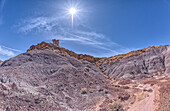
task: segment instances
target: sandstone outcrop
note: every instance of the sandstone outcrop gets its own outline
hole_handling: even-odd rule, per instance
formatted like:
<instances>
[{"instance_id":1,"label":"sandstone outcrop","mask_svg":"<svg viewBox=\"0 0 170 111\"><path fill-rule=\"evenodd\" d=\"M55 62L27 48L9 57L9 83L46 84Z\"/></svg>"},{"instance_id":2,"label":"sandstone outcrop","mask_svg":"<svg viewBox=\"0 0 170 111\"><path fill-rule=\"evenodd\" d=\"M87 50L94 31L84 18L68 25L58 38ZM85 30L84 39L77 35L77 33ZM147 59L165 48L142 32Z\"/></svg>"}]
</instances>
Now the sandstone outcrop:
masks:
<instances>
[{"instance_id":1,"label":"sandstone outcrop","mask_svg":"<svg viewBox=\"0 0 170 111\"><path fill-rule=\"evenodd\" d=\"M53 43L49 43L43 42L39 44L35 45L33 45L26 51L28 52L32 50L37 50L35 49L40 50L50 50L55 52L59 54L66 55L68 55L77 59L82 60L80 59L86 60L92 63L96 62L96 61L100 60L100 58L96 58L92 56L89 55L77 54L74 52L64 48L60 46L59 45L59 40L57 40L53 39Z\"/></svg>"},{"instance_id":2,"label":"sandstone outcrop","mask_svg":"<svg viewBox=\"0 0 170 111\"><path fill-rule=\"evenodd\" d=\"M53 39L52 42L53 40L53 44L59 47L59 40Z\"/></svg>"},{"instance_id":3,"label":"sandstone outcrop","mask_svg":"<svg viewBox=\"0 0 170 111\"><path fill-rule=\"evenodd\" d=\"M0 64L4 62L0 60Z\"/></svg>"}]
</instances>

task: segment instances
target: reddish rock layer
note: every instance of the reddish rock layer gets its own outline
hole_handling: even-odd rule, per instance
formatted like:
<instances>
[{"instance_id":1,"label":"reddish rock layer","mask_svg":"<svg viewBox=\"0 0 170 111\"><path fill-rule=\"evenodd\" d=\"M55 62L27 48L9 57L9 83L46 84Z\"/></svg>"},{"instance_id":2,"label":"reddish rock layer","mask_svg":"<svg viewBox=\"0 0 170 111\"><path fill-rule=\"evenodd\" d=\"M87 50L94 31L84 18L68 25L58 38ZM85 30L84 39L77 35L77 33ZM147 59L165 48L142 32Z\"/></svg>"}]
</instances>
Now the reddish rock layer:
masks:
<instances>
[{"instance_id":1,"label":"reddish rock layer","mask_svg":"<svg viewBox=\"0 0 170 111\"><path fill-rule=\"evenodd\" d=\"M39 50L51 50L59 54L66 55L68 55L75 58L80 60L81 59L86 60L92 63L96 62L96 61L100 60L100 58L96 58L92 56L89 55L77 54L74 52L59 46L59 41L54 39L53 42L54 43L49 43L43 42L39 44L35 45L33 45L26 51L28 52L32 50L38 49Z\"/></svg>"}]
</instances>

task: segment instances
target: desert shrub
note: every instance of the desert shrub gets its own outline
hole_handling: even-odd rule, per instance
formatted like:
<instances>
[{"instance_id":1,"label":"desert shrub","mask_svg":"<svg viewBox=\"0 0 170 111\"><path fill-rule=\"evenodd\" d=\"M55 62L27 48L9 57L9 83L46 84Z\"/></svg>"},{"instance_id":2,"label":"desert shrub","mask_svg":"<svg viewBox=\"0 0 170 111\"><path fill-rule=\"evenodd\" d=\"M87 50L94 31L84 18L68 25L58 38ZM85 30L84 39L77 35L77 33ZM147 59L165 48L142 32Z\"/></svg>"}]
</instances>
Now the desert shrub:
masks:
<instances>
[{"instance_id":1,"label":"desert shrub","mask_svg":"<svg viewBox=\"0 0 170 111\"><path fill-rule=\"evenodd\" d=\"M107 111L107 109L105 108L101 109L98 111Z\"/></svg>"},{"instance_id":2,"label":"desert shrub","mask_svg":"<svg viewBox=\"0 0 170 111\"><path fill-rule=\"evenodd\" d=\"M148 92L153 92L153 90L151 89L143 89L143 91Z\"/></svg>"},{"instance_id":3,"label":"desert shrub","mask_svg":"<svg viewBox=\"0 0 170 111\"><path fill-rule=\"evenodd\" d=\"M154 86L154 83L151 83L150 86Z\"/></svg>"},{"instance_id":4,"label":"desert shrub","mask_svg":"<svg viewBox=\"0 0 170 111\"><path fill-rule=\"evenodd\" d=\"M85 67L84 70L85 72L89 72L89 68Z\"/></svg>"},{"instance_id":5,"label":"desert shrub","mask_svg":"<svg viewBox=\"0 0 170 111\"><path fill-rule=\"evenodd\" d=\"M83 75L88 76L86 72L83 73L85 74Z\"/></svg>"},{"instance_id":6,"label":"desert shrub","mask_svg":"<svg viewBox=\"0 0 170 111\"><path fill-rule=\"evenodd\" d=\"M135 88L138 87L138 84L135 84L131 87Z\"/></svg>"},{"instance_id":7,"label":"desert shrub","mask_svg":"<svg viewBox=\"0 0 170 111\"><path fill-rule=\"evenodd\" d=\"M121 87L119 85L115 83L111 83L112 86L117 87Z\"/></svg>"},{"instance_id":8,"label":"desert shrub","mask_svg":"<svg viewBox=\"0 0 170 111\"><path fill-rule=\"evenodd\" d=\"M153 92L153 90L152 89L148 89L148 92Z\"/></svg>"},{"instance_id":9,"label":"desert shrub","mask_svg":"<svg viewBox=\"0 0 170 111\"><path fill-rule=\"evenodd\" d=\"M99 89L99 92L105 91L103 89Z\"/></svg>"},{"instance_id":10,"label":"desert shrub","mask_svg":"<svg viewBox=\"0 0 170 111\"><path fill-rule=\"evenodd\" d=\"M11 86L12 89L15 90L17 89L17 86L14 82Z\"/></svg>"},{"instance_id":11,"label":"desert shrub","mask_svg":"<svg viewBox=\"0 0 170 111\"><path fill-rule=\"evenodd\" d=\"M0 84L0 89L7 90L7 87L2 84Z\"/></svg>"},{"instance_id":12,"label":"desert shrub","mask_svg":"<svg viewBox=\"0 0 170 111\"><path fill-rule=\"evenodd\" d=\"M107 94L109 93L108 90L104 89L104 93Z\"/></svg>"},{"instance_id":13,"label":"desert shrub","mask_svg":"<svg viewBox=\"0 0 170 111\"><path fill-rule=\"evenodd\" d=\"M40 104L41 100L38 98L33 100L35 101L35 104Z\"/></svg>"},{"instance_id":14,"label":"desert shrub","mask_svg":"<svg viewBox=\"0 0 170 111\"><path fill-rule=\"evenodd\" d=\"M119 83L117 84L122 85L126 85L132 83L131 80L124 80L126 79L119 81Z\"/></svg>"},{"instance_id":15,"label":"desert shrub","mask_svg":"<svg viewBox=\"0 0 170 111\"><path fill-rule=\"evenodd\" d=\"M88 64L87 67L90 68L92 67Z\"/></svg>"},{"instance_id":16,"label":"desert shrub","mask_svg":"<svg viewBox=\"0 0 170 111\"><path fill-rule=\"evenodd\" d=\"M108 79L109 79L109 76L106 75L105 78Z\"/></svg>"},{"instance_id":17,"label":"desert shrub","mask_svg":"<svg viewBox=\"0 0 170 111\"><path fill-rule=\"evenodd\" d=\"M110 106L111 111L124 111L123 108L123 106L119 103L113 103L115 104L111 105Z\"/></svg>"},{"instance_id":18,"label":"desert shrub","mask_svg":"<svg viewBox=\"0 0 170 111\"><path fill-rule=\"evenodd\" d=\"M81 94L87 94L87 89L86 88L82 88L81 90Z\"/></svg>"},{"instance_id":19,"label":"desert shrub","mask_svg":"<svg viewBox=\"0 0 170 111\"><path fill-rule=\"evenodd\" d=\"M121 86L121 88L125 89L129 89L129 86Z\"/></svg>"},{"instance_id":20,"label":"desert shrub","mask_svg":"<svg viewBox=\"0 0 170 111\"><path fill-rule=\"evenodd\" d=\"M127 93L120 93L118 97L121 101L124 101L129 99L130 97L131 96Z\"/></svg>"}]
</instances>

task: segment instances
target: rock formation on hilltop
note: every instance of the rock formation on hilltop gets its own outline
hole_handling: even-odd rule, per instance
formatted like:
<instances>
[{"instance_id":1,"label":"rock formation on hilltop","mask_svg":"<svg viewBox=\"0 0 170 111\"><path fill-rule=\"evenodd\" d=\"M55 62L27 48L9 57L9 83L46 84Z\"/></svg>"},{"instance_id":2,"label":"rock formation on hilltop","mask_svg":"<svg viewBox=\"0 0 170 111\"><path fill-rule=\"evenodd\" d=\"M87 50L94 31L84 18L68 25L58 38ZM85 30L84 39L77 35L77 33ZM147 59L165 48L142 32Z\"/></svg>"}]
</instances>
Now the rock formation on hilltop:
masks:
<instances>
[{"instance_id":1,"label":"rock formation on hilltop","mask_svg":"<svg viewBox=\"0 0 170 111\"><path fill-rule=\"evenodd\" d=\"M59 40L53 39L52 42L53 40L53 44L59 47Z\"/></svg>"},{"instance_id":2,"label":"rock formation on hilltop","mask_svg":"<svg viewBox=\"0 0 170 111\"><path fill-rule=\"evenodd\" d=\"M75 58L80 60L81 59L86 60L92 63L93 63L99 60L101 58L96 58L92 56L89 55L77 54L74 52L64 48L60 46L59 45L59 40L57 40L53 39L53 43L49 43L43 42L39 44L35 45L33 45L30 47L31 48L26 51L29 52L29 51L37 49L38 50L51 50L59 54L66 55L68 55Z\"/></svg>"}]
</instances>

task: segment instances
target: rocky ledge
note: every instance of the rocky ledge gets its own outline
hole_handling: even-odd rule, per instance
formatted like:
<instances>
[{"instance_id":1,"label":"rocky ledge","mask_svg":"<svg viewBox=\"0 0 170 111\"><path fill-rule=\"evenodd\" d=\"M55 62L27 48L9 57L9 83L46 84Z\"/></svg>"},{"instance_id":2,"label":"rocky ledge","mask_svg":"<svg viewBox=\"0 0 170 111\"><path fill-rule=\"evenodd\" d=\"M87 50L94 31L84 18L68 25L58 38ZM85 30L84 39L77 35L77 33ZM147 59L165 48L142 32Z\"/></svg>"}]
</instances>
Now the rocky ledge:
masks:
<instances>
[{"instance_id":1,"label":"rocky ledge","mask_svg":"<svg viewBox=\"0 0 170 111\"><path fill-rule=\"evenodd\" d=\"M34 45L31 46L30 49L27 50L27 52L34 50L51 50L59 54L64 55L68 55L75 58L80 60L81 59L86 60L92 63L93 63L101 59L102 58L96 58L92 56L89 55L77 54L74 52L64 48L60 46L59 45L59 40L57 40L53 39L52 41L54 42L52 43L41 42L40 44Z\"/></svg>"}]
</instances>

